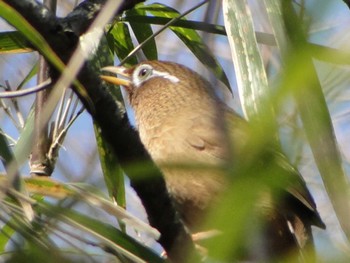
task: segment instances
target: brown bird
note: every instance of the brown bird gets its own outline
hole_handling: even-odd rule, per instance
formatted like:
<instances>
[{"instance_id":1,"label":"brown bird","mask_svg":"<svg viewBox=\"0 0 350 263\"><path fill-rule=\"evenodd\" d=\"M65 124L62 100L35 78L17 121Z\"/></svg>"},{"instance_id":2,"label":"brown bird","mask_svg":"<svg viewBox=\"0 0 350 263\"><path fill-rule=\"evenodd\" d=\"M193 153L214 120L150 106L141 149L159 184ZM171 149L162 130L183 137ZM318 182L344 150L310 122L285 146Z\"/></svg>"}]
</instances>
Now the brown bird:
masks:
<instances>
[{"instance_id":1,"label":"brown bird","mask_svg":"<svg viewBox=\"0 0 350 263\"><path fill-rule=\"evenodd\" d=\"M160 168L164 174L168 191L173 200L178 211L186 226L194 233L200 230L201 223L208 210L217 203L221 193L225 191L229 182L224 168L237 156L243 151L249 136L249 124L218 99L211 84L194 71L182 65L174 63L161 61L145 61L131 68L119 67L107 67L102 70L123 75L127 79L122 79L110 76L101 76L105 81L124 86L129 96L129 101L135 113L136 124L142 142L154 161ZM272 191L262 190L262 197L257 206L266 223L263 234L263 243L259 249L253 248L248 252L251 258L262 260L280 257L296 251L301 251L312 244L311 224L326 228L316 209L316 205L303 180L299 174L286 160L283 154L275 150L268 150L278 168L288 179L287 188L274 195ZM259 168L265 165L262 157Z\"/></svg>"}]
</instances>

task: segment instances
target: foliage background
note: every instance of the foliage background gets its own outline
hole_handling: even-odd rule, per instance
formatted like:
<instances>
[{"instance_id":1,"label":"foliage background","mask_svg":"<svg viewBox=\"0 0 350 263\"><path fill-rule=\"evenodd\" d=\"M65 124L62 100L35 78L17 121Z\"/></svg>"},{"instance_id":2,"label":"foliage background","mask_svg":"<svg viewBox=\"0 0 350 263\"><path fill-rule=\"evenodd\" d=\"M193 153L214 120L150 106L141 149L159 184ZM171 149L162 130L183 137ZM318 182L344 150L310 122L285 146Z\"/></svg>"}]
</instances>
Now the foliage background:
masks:
<instances>
[{"instance_id":1,"label":"foliage background","mask_svg":"<svg viewBox=\"0 0 350 263\"><path fill-rule=\"evenodd\" d=\"M280 125L280 132L284 150L292 162L299 168L316 200L320 213L327 226L327 231L315 229L317 251L324 261L342 260L349 257L349 248L324 187L308 143L294 101L288 96L281 99L284 105L278 113L278 121ZM108 193L102 173L94 131L90 116L85 111L77 118L69 129L61 148L53 176L54 180L67 183L76 183L96 187L107 199ZM208 77L214 83L222 86L220 89L224 98L234 109L243 114L238 94L235 71L232 60L230 48L226 36L198 31L227 74L234 97L227 90L224 85L218 84L208 70L200 63L192 52L168 28L156 38L158 59L175 61L186 65ZM349 9L342 1L307 0L294 3L296 9L305 22L303 26L307 32L307 41L340 50L347 55L350 19ZM349 175L350 142L348 138L349 126L348 78L349 74L348 62L344 64L332 64L313 60L331 116L342 157L342 164ZM21 83L38 59L37 52L21 53L15 51L0 54L0 84L4 86L8 83L13 90ZM65 230L60 229L57 224L47 233L53 235L52 242L66 253L75 255L73 259L82 257L93 261L99 258L113 257L103 251L99 245L91 245L86 249L87 240L72 235L74 226L66 226ZM108 215L102 205L93 206L80 197L63 207L73 207L85 215L113 225L117 224L114 216ZM212 1L212 5L201 7L186 17L191 20L223 25L224 21L220 2ZM276 47L261 44L259 47L270 82L274 84L281 66L281 58ZM273 27L269 24L264 1L248 1L254 22L255 31L273 33ZM11 252L19 248L16 244L25 244L30 250L30 245L17 234L12 236L13 241L9 241L5 235L6 223L12 217L14 212L9 213L6 206L2 206L3 247L1 252L9 258L14 257ZM4 133L8 135L16 141L21 134L5 111L3 106L0 112L0 126ZM131 213L145 220L146 216L133 190L126 186L126 206ZM35 95L33 94L18 99L19 110L26 120L34 101ZM159 252L161 248L147 234L135 232L127 223L129 233L146 244L154 248ZM196 4L189 1L178 1L174 0L161 2L172 7L182 13ZM58 2L57 14L63 17L70 12L77 2L63 0ZM3 19L0 25L2 33L13 29ZM21 167L21 174L29 175L29 168L27 163ZM23 86L30 87L36 85L36 78L34 77ZM83 236L90 240L89 232L82 228L78 227ZM11 105L10 101L3 99L4 105ZM153 25L154 32L162 26ZM56 204L56 200L49 199L49 203ZM12 106L12 114L17 115ZM91 239L97 242L95 236ZM146 1L147 5L153 1ZM135 44L135 37L131 35ZM61 235L54 235L55 231ZM116 65L119 60L115 58ZM350 58L345 56L344 60Z\"/></svg>"}]
</instances>

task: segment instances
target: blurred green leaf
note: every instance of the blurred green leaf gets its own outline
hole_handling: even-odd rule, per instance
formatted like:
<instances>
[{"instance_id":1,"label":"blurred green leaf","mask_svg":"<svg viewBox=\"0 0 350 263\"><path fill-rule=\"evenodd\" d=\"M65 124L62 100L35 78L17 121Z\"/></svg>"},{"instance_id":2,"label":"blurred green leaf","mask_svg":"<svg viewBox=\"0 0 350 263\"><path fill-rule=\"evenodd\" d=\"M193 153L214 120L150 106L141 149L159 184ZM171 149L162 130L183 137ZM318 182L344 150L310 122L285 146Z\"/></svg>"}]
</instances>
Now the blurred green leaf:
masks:
<instances>
[{"instance_id":1,"label":"blurred green leaf","mask_svg":"<svg viewBox=\"0 0 350 263\"><path fill-rule=\"evenodd\" d=\"M1 161L3 161L4 165L8 164L12 161L13 157L12 151L10 150L8 142L6 137L1 128L0 131L0 153Z\"/></svg>"},{"instance_id":2,"label":"blurred green leaf","mask_svg":"<svg viewBox=\"0 0 350 263\"><path fill-rule=\"evenodd\" d=\"M25 77L18 86L17 89L18 90L20 89L26 84L37 74L39 66L39 62L35 63L31 69Z\"/></svg>"},{"instance_id":3,"label":"blurred green leaf","mask_svg":"<svg viewBox=\"0 0 350 263\"><path fill-rule=\"evenodd\" d=\"M19 30L21 34L35 46L38 50L42 52L49 61L58 69L62 71L64 69L64 65L42 36L36 31L34 27L27 22L16 10L9 6L5 3L1 1L0 4L0 16L3 18Z\"/></svg>"},{"instance_id":4,"label":"blurred green leaf","mask_svg":"<svg viewBox=\"0 0 350 263\"><path fill-rule=\"evenodd\" d=\"M7 224L3 225L0 231L0 254L5 251L5 248L12 235L15 233L15 230L10 227L9 224L5 223Z\"/></svg>"},{"instance_id":5,"label":"blurred green leaf","mask_svg":"<svg viewBox=\"0 0 350 263\"><path fill-rule=\"evenodd\" d=\"M74 211L71 209L67 209L61 206L59 207L46 203L41 203L41 212L47 214L45 215L56 217L67 223L80 229L85 229L87 233L91 234L96 238L100 239L101 243L101 247L113 253L114 251L127 257L134 262L142 262L142 260L148 262L165 262L162 258L150 249L142 245L132 238L114 227L110 225L82 214Z\"/></svg>"},{"instance_id":6,"label":"blurred green leaf","mask_svg":"<svg viewBox=\"0 0 350 263\"><path fill-rule=\"evenodd\" d=\"M9 144L5 135L3 131L0 128L0 155L1 161L3 164L7 173L8 178L11 180L8 184L4 186L6 190L6 188L11 186L18 190L19 189L23 190L22 186L22 180L19 176L17 170L18 169L16 160L17 161L15 156L10 148Z\"/></svg>"},{"instance_id":7,"label":"blurred green leaf","mask_svg":"<svg viewBox=\"0 0 350 263\"><path fill-rule=\"evenodd\" d=\"M287 43L287 38L282 17L281 6L281 2L278 0L264 0L269 20L273 31L277 46L281 53L284 54L286 53Z\"/></svg>"},{"instance_id":8,"label":"blurred green leaf","mask_svg":"<svg viewBox=\"0 0 350 263\"><path fill-rule=\"evenodd\" d=\"M32 145L32 140L34 128L34 109L32 109L29 113L25 122L24 128L22 130L16 144L14 148L14 155L20 164L28 156L23 156L24 151L25 152L29 152Z\"/></svg>"},{"instance_id":9,"label":"blurred green leaf","mask_svg":"<svg viewBox=\"0 0 350 263\"><path fill-rule=\"evenodd\" d=\"M331 117L323 93L307 43L303 25L297 16L291 1L282 1L282 8L283 19L290 45L290 51L287 56L286 65L286 72L281 85L285 88L292 92L295 97L306 134L309 142L318 168L338 219L347 237L348 241L350 240L350 222L349 218L350 204L350 193L349 182L343 169L341 156L334 133Z\"/></svg>"}]
</instances>

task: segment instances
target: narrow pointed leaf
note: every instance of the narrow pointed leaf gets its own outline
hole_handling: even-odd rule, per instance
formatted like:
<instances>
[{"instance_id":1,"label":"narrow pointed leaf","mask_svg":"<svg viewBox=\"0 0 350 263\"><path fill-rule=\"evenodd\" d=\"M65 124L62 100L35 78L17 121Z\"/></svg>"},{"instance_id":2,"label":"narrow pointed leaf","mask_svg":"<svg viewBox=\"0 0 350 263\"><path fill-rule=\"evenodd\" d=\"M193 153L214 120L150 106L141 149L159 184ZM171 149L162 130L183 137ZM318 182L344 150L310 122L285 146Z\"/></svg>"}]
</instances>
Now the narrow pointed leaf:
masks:
<instances>
[{"instance_id":1,"label":"narrow pointed leaf","mask_svg":"<svg viewBox=\"0 0 350 263\"><path fill-rule=\"evenodd\" d=\"M291 52L288 57L286 73L286 77L282 85L292 91L298 105L300 114L316 163L321 175L326 189L332 203L338 219L348 240L350 240L350 193L349 182L345 174L342 164L341 155L338 148L331 119L321 85L318 78L306 40L302 25L296 14L291 1L282 1L282 12L288 38L291 45Z\"/></svg>"},{"instance_id":2,"label":"narrow pointed leaf","mask_svg":"<svg viewBox=\"0 0 350 263\"><path fill-rule=\"evenodd\" d=\"M220 80L228 87L230 87L229 82L224 71L215 57L209 49L195 30L180 27L176 27L170 26L170 28L180 39L193 53L199 60L211 70L216 77ZM170 18L175 18L179 16L179 12L165 5L161 4L152 4L145 6L140 5L136 8L146 11L155 16Z\"/></svg>"},{"instance_id":3,"label":"narrow pointed leaf","mask_svg":"<svg viewBox=\"0 0 350 263\"><path fill-rule=\"evenodd\" d=\"M229 42L231 49L231 55L235 68L240 99L245 116L249 119L266 110L269 104L269 94L267 77L259 50L253 25L251 14L247 6L246 1L224 0L223 4L224 20ZM269 114L273 117L273 111L271 107Z\"/></svg>"},{"instance_id":4,"label":"narrow pointed leaf","mask_svg":"<svg viewBox=\"0 0 350 263\"><path fill-rule=\"evenodd\" d=\"M33 51L30 44L23 36L20 32L16 31L11 31L9 32L0 32L0 54L11 53L18 53L31 52Z\"/></svg>"},{"instance_id":5,"label":"narrow pointed leaf","mask_svg":"<svg viewBox=\"0 0 350 263\"><path fill-rule=\"evenodd\" d=\"M137 23L129 22L130 25L139 43L141 43L146 40L149 36L153 34L152 28L150 24L144 23ZM158 59L157 48L156 43L154 38L151 38L142 48L142 50L144 54L148 60L156 60ZM145 16L146 14L147 13L143 10L139 9L130 9L126 14L126 16L135 16L133 15Z\"/></svg>"},{"instance_id":6,"label":"narrow pointed leaf","mask_svg":"<svg viewBox=\"0 0 350 263\"><path fill-rule=\"evenodd\" d=\"M154 252L148 248L142 245L134 239L111 225L104 223L99 220L95 219L74 211L73 210L55 206L48 203L41 203L41 211L47 215L57 217L67 223L82 229L86 229L88 233L101 240L101 245L104 244L104 248L108 249L108 247L128 257L134 261L132 262L140 262L139 258L146 262L164 262L164 260Z\"/></svg>"},{"instance_id":7,"label":"narrow pointed leaf","mask_svg":"<svg viewBox=\"0 0 350 263\"><path fill-rule=\"evenodd\" d=\"M95 132L100 160L101 166L103 173L104 178L110 197L114 199L118 205L125 208L126 205L125 192L124 175L122 170L117 159L114 154L113 151L109 145L103 138L101 134L100 130L95 124Z\"/></svg>"},{"instance_id":8,"label":"narrow pointed leaf","mask_svg":"<svg viewBox=\"0 0 350 263\"><path fill-rule=\"evenodd\" d=\"M131 38L131 36L127 25L123 23L116 23L111 26L107 33L107 40L110 48L118 57L121 60L128 56L128 55L134 48ZM136 58L133 56L124 64L127 66L134 65L138 62Z\"/></svg>"}]
</instances>

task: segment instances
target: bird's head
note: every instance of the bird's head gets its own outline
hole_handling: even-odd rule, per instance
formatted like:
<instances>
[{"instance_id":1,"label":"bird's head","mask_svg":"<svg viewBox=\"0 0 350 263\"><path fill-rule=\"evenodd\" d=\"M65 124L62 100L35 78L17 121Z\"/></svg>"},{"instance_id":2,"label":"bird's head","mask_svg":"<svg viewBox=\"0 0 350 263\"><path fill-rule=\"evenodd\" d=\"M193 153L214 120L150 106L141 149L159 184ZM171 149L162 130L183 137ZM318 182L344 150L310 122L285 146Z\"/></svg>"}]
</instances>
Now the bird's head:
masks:
<instances>
[{"instance_id":1,"label":"bird's head","mask_svg":"<svg viewBox=\"0 0 350 263\"><path fill-rule=\"evenodd\" d=\"M170 95L184 97L186 93L193 99L198 89L202 93L203 91L208 92L209 86L208 82L202 78L199 74L182 65L176 63L163 61L146 61L129 68L121 66L111 66L101 69L104 71L123 76L124 78L102 75L101 78L107 82L118 85L124 86L129 95L131 104L133 106L133 100L141 94L148 94L150 93L155 96L155 99L159 98L163 93L167 93Z\"/></svg>"},{"instance_id":2,"label":"bird's head","mask_svg":"<svg viewBox=\"0 0 350 263\"><path fill-rule=\"evenodd\" d=\"M101 70L119 75L120 77L101 75L102 79L110 83L123 86L129 95L129 102L135 112L136 119L141 121L150 122L156 115L157 120L164 120L163 117L171 118L185 112L193 111L204 112L211 108L216 107L217 99L211 86L202 76L183 65L171 62L159 61L145 61L130 68L118 66L105 67Z\"/></svg>"}]
</instances>

